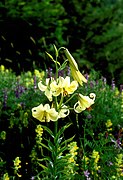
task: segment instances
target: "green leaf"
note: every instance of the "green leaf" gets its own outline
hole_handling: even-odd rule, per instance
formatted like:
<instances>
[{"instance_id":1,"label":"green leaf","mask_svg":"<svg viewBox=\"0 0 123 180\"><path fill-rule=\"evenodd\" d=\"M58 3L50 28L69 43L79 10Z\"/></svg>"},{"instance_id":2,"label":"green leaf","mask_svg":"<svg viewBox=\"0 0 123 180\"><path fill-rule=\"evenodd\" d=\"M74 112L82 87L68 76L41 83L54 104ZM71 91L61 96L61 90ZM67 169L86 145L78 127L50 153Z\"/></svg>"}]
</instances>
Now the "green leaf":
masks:
<instances>
[{"instance_id":1,"label":"green leaf","mask_svg":"<svg viewBox=\"0 0 123 180\"><path fill-rule=\"evenodd\" d=\"M55 51L56 57L58 57L58 51L55 45L53 44Z\"/></svg>"},{"instance_id":2,"label":"green leaf","mask_svg":"<svg viewBox=\"0 0 123 180\"><path fill-rule=\"evenodd\" d=\"M52 138L54 138L54 133L47 127L42 125L43 129L47 131Z\"/></svg>"},{"instance_id":3,"label":"green leaf","mask_svg":"<svg viewBox=\"0 0 123 180\"><path fill-rule=\"evenodd\" d=\"M50 149L50 150L55 152L55 147L51 141L48 141L48 146Z\"/></svg>"},{"instance_id":4,"label":"green leaf","mask_svg":"<svg viewBox=\"0 0 123 180\"><path fill-rule=\"evenodd\" d=\"M37 162L39 166L41 166L44 170L48 170L48 168L42 164L38 162Z\"/></svg>"},{"instance_id":5,"label":"green leaf","mask_svg":"<svg viewBox=\"0 0 123 180\"><path fill-rule=\"evenodd\" d=\"M51 152L52 152L49 147L42 143L40 143L42 146Z\"/></svg>"},{"instance_id":6,"label":"green leaf","mask_svg":"<svg viewBox=\"0 0 123 180\"><path fill-rule=\"evenodd\" d=\"M50 163L51 159L49 156L47 156L41 159L39 159L37 160L41 162L44 161L49 161Z\"/></svg>"},{"instance_id":7,"label":"green leaf","mask_svg":"<svg viewBox=\"0 0 123 180\"><path fill-rule=\"evenodd\" d=\"M56 135L56 137L54 139L54 143L57 144L58 142L58 140L63 133L71 124L71 123L64 126L60 129Z\"/></svg>"},{"instance_id":8,"label":"green leaf","mask_svg":"<svg viewBox=\"0 0 123 180\"><path fill-rule=\"evenodd\" d=\"M68 60L65 60L63 64L62 64L58 70L59 70L59 71L64 69L66 67Z\"/></svg>"},{"instance_id":9,"label":"green leaf","mask_svg":"<svg viewBox=\"0 0 123 180\"><path fill-rule=\"evenodd\" d=\"M62 147L57 153L57 156L64 152L66 149L67 151L67 146Z\"/></svg>"},{"instance_id":10,"label":"green leaf","mask_svg":"<svg viewBox=\"0 0 123 180\"><path fill-rule=\"evenodd\" d=\"M66 144L74 139L75 135L70 138L61 143L61 146L65 144Z\"/></svg>"},{"instance_id":11,"label":"green leaf","mask_svg":"<svg viewBox=\"0 0 123 180\"><path fill-rule=\"evenodd\" d=\"M54 59L50 54L46 52L46 54L50 57L53 62L58 64L60 67L60 63L59 62L54 60Z\"/></svg>"},{"instance_id":12,"label":"green leaf","mask_svg":"<svg viewBox=\"0 0 123 180\"><path fill-rule=\"evenodd\" d=\"M53 57L51 56L53 55L51 55L47 52L45 53L55 62Z\"/></svg>"}]
</instances>

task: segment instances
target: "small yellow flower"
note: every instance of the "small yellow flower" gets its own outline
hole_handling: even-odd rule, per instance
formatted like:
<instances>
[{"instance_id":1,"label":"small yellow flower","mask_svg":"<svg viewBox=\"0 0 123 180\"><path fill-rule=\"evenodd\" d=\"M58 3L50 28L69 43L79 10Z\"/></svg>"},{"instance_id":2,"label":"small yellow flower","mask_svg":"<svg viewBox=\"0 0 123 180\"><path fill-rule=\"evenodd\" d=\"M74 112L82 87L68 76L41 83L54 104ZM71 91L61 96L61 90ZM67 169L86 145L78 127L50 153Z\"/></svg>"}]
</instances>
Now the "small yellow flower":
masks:
<instances>
[{"instance_id":1,"label":"small yellow flower","mask_svg":"<svg viewBox=\"0 0 123 180\"><path fill-rule=\"evenodd\" d=\"M89 163L89 158L87 156L83 156L83 159L86 165L87 164Z\"/></svg>"},{"instance_id":2,"label":"small yellow flower","mask_svg":"<svg viewBox=\"0 0 123 180\"><path fill-rule=\"evenodd\" d=\"M14 161L14 165L16 169L17 169L21 168L21 164L20 166L21 161L20 161L19 157L16 157Z\"/></svg>"},{"instance_id":3,"label":"small yellow flower","mask_svg":"<svg viewBox=\"0 0 123 180\"><path fill-rule=\"evenodd\" d=\"M35 132L39 135L37 136L42 136L43 132L43 127L42 129L41 125L37 125L36 130L35 128Z\"/></svg>"},{"instance_id":4,"label":"small yellow flower","mask_svg":"<svg viewBox=\"0 0 123 180\"><path fill-rule=\"evenodd\" d=\"M64 96L71 94L77 89L78 85L77 81L74 81L70 82L70 77L68 76L66 76L65 80L64 78L60 76L57 80L58 81L53 81L50 85L50 86L53 96L59 96L61 94Z\"/></svg>"},{"instance_id":5,"label":"small yellow flower","mask_svg":"<svg viewBox=\"0 0 123 180\"><path fill-rule=\"evenodd\" d=\"M74 106L74 108L75 112L80 113L86 109L87 108L89 108L93 103L94 105L94 101L96 96L94 93L90 93L90 95L88 96L84 96L81 94L79 94L79 98L78 101Z\"/></svg>"},{"instance_id":6,"label":"small yellow flower","mask_svg":"<svg viewBox=\"0 0 123 180\"><path fill-rule=\"evenodd\" d=\"M111 127L112 125L112 123L110 119L109 120L108 119L106 123L105 123L107 128Z\"/></svg>"},{"instance_id":7,"label":"small yellow flower","mask_svg":"<svg viewBox=\"0 0 123 180\"><path fill-rule=\"evenodd\" d=\"M3 180L10 180L8 173L5 173L3 176Z\"/></svg>"},{"instance_id":8,"label":"small yellow flower","mask_svg":"<svg viewBox=\"0 0 123 180\"><path fill-rule=\"evenodd\" d=\"M91 157L95 159L98 157L99 157L99 152L94 150L93 149L92 156Z\"/></svg>"},{"instance_id":9,"label":"small yellow flower","mask_svg":"<svg viewBox=\"0 0 123 180\"><path fill-rule=\"evenodd\" d=\"M117 87L115 90L115 94L117 97L120 93L120 92Z\"/></svg>"},{"instance_id":10,"label":"small yellow flower","mask_svg":"<svg viewBox=\"0 0 123 180\"><path fill-rule=\"evenodd\" d=\"M69 163L74 163L75 161L73 156L69 158Z\"/></svg>"},{"instance_id":11,"label":"small yellow flower","mask_svg":"<svg viewBox=\"0 0 123 180\"><path fill-rule=\"evenodd\" d=\"M50 84L51 78L46 78L46 85L43 85L41 80L38 84L39 89L44 92L45 92L45 94L49 101L52 101L52 93L50 89Z\"/></svg>"},{"instance_id":12,"label":"small yellow flower","mask_svg":"<svg viewBox=\"0 0 123 180\"><path fill-rule=\"evenodd\" d=\"M5 66L3 65L0 66L0 71L4 72L5 70Z\"/></svg>"},{"instance_id":13,"label":"small yellow flower","mask_svg":"<svg viewBox=\"0 0 123 180\"><path fill-rule=\"evenodd\" d=\"M41 79L43 78L45 74L44 71L40 72L39 70L35 69L34 72L35 76L36 76Z\"/></svg>"},{"instance_id":14,"label":"small yellow flower","mask_svg":"<svg viewBox=\"0 0 123 180\"><path fill-rule=\"evenodd\" d=\"M45 104L44 107L41 103L39 106L33 108L32 111L32 116L42 122L50 122L50 120L53 121L57 121L58 119L58 112L56 112L55 108L50 108L50 105L49 104Z\"/></svg>"},{"instance_id":15,"label":"small yellow flower","mask_svg":"<svg viewBox=\"0 0 123 180\"><path fill-rule=\"evenodd\" d=\"M123 167L123 154L117 154L117 157L114 159L116 159L116 163L115 163L118 177L123 176L123 171L122 173Z\"/></svg>"}]
</instances>

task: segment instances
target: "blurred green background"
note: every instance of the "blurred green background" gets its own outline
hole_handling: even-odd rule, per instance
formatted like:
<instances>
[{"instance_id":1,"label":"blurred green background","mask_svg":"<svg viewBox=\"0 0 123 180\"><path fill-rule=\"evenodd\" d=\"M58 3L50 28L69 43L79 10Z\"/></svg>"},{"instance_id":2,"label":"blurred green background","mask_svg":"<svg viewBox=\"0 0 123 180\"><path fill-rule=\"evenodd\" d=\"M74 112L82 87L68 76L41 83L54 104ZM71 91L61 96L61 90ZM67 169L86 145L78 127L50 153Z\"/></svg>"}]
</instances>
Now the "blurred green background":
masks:
<instances>
[{"instance_id":1,"label":"blurred green background","mask_svg":"<svg viewBox=\"0 0 123 180\"><path fill-rule=\"evenodd\" d=\"M52 43L59 47L64 46L68 48L77 61L82 70L89 72L93 69L100 71L110 82L113 77L116 81L117 85L123 84L123 13L123 0L87 0L89 1L81 0L73 0L69 1L63 0L59 0L55 1L51 0L30 0L26 1L20 0L3 0L0 4L0 64L4 64L7 68L11 68L18 74L22 71L32 70L36 67L44 68L49 66L49 60L46 56L45 51L51 52L52 48Z\"/></svg>"}]
</instances>

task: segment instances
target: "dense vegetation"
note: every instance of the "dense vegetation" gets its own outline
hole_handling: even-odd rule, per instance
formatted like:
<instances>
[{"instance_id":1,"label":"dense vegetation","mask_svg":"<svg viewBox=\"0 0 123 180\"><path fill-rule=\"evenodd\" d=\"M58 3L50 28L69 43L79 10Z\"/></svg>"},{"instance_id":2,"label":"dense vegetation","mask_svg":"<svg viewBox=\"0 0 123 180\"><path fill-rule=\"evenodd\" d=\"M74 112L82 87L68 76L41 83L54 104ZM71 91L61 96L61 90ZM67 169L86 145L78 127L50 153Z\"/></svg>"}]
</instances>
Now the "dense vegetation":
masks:
<instances>
[{"instance_id":1,"label":"dense vegetation","mask_svg":"<svg viewBox=\"0 0 123 180\"><path fill-rule=\"evenodd\" d=\"M61 95L61 100L58 98L47 100L50 96L46 93L49 84L45 84L47 78L51 78L51 82L56 75L62 79L70 77L72 80L68 67L64 63L60 68L57 75L53 73L52 69L47 69L46 72L37 70L25 72L17 76L12 71L7 69L2 64L0 67L0 125L0 133L0 168L2 180L10 180L22 178L25 179L54 179L54 177L58 177L58 179L85 179L92 178L107 179L107 177L111 180L115 179L120 180L123 175L122 171L123 159L123 141L122 137L123 131L123 86L119 91L114 82L110 85L107 84L107 79L94 71L85 75L88 82L82 86L80 86L75 94L71 95L75 82L69 86L65 83L66 90ZM48 116L42 114L38 115L37 120L32 115L31 109L34 108L34 112L36 112L36 106L42 104L39 110L43 111L43 105L48 103L53 107L56 99L59 105L65 101L65 108L69 108L69 109L61 111L61 119L54 122L53 121L43 122ZM84 95L85 101L81 100L84 108L80 114L73 110L76 108L75 103L79 93ZM92 99L89 99L89 93L95 94L96 98L94 104ZM51 55L47 54L51 58L51 62L57 63ZM41 86L39 91L39 82L44 84L45 86ZM71 93L67 95L67 89ZM60 85L60 89L62 90L62 85ZM44 116L44 120L40 117Z\"/></svg>"},{"instance_id":2,"label":"dense vegetation","mask_svg":"<svg viewBox=\"0 0 123 180\"><path fill-rule=\"evenodd\" d=\"M69 1L65 0L30 0L26 1L20 0L5 0L0 3L0 179L5 180L27 179L44 180L54 179L63 180L89 180L93 179L106 180L121 180L123 176L123 73L123 10L123 0L91 0L85 1L73 0Z\"/></svg>"}]
</instances>

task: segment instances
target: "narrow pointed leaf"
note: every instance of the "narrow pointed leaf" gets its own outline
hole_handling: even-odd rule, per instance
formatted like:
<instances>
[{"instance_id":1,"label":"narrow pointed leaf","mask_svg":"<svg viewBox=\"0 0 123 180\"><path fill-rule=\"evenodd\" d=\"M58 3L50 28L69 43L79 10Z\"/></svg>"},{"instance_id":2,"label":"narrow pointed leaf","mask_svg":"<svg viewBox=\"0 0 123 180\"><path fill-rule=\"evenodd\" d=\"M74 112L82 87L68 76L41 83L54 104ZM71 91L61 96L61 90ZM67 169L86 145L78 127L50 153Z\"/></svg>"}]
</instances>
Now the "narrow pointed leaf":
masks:
<instances>
[{"instance_id":1,"label":"narrow pointed leaf","mask_svg":"<svg viewBox=\"0 0 123 180\"><path fill-rule=\"evenodd\" d=\"M42 143L40 143L42 146L51 152L50 148L44 144Z\"/></svg>"},{"instance_id":2,"label":"narrow pointed leaf","mask_svg":"<svg viewBox=\"0 0 123 180\"><path fill-rule=\"evenodd\" d=\"M50 136L54 138L54 133L47 127L42 125L43 129L47 131L48 132Z\"/></svg>"}]
</instances>

